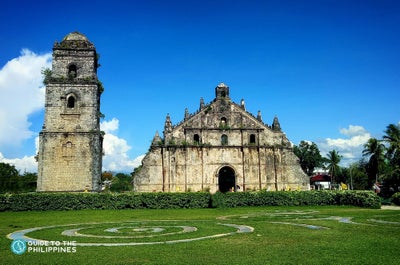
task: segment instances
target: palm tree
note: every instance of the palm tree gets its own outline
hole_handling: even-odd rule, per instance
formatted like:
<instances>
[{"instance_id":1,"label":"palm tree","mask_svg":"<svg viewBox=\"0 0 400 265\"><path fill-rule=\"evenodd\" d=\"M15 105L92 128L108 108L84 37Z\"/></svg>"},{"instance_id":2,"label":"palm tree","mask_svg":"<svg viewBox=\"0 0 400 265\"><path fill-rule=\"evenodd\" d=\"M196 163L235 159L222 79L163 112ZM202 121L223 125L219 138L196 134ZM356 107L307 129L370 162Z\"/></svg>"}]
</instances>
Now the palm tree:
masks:
<instances>
[{"instance_id":1,"label":"palm tree","mask_svg":"<svg viewBox=\"0 0 400 265\"><path fill-rule=\"evenodd\" d=\"M331 150L327 155L326 162L328 163L327 168L329 171L330 176L331 174L331 182L332 184L335 183L335 176L339 173L340 169L339 164L341 160L342 156L340 155L339 155L338 151L334 150Z\"/></svg>"},{"instance_id":2,"label":"palm tree","mask_svg":"<svg viewBox=\"0 0 400 265\"><path fill-rule=\"evenodd\" d=\"M388 150L387 154L388 152L389 159L399 159L400 153L400 124L397 125L391 124L389 126L388 124L386 131L385 130L386 135L383 136L383 140L389 144Z\"/></svg>"},{"instance_id":3,"label":"palm tree","mask_svg":"<svg viewBox=\"0 0 400 265\"><path fill-rule=\"evenodd\" d=\"M378 182L378 177L381 170L384 164L384 160L385 146L380 141L375 138L370 138L366 144L364 145L363 156L369 156L368 167L368 173L370 182L372 182L375 178L375 182Z\"/></svg>"},{"instance_id":4,"label":"palm tree","mask_svg":"<svg viewBox=\"0 0 400 265\"><path fill-rule=\"evenodd\" d=\"M383 136L383 141L385 141L388 145L386 156L389 162L388 173L384 181L395 189L399 189L397 188L400 187L400 122L399 125L389 124L385 132L387 134Z\"/></svg>"}]
</instances>

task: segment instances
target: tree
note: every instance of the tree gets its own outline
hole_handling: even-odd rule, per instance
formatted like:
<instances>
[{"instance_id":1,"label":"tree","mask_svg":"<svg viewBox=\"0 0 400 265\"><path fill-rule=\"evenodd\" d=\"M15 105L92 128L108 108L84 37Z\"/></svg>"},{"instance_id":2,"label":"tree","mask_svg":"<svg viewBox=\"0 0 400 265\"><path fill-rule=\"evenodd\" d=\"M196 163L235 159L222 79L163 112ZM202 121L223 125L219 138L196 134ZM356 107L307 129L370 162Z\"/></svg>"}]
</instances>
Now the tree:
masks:
<instances>
[{"instance_id":1,"label":"tree","mask_svg":"<svg viewBox=\"0 0 400 265\"><path fill-rule=\"evenodd\" d=\"M133 187L132 186L132 176L128 174L121 173L117 173L112 179L111 181L111 185L110 190L116 192L131 191Z\"/></svg>"},{"instance_id":2,"label":"tree","mask_svg":"<svg viewBox=\"0 0 400 265\"><path fill-rule=\"evenodd\" d=\"M303 170L308 176L312 176L316 167L318 167L322 166L322 162L323 160L317 145L313 142L310 144L309 142L305 141L301 141L299 145L300 146L294 146L293 150L295 154L299 159L300 165Z\"/></svg>"},{"instance_id":3,"label":"tree","mask_svg":"<svg viewBox=\"0 0 400 265\"><path fill-rule=\"evenodd\" d=\"M18 177L18 191L25 192L31 192L36 191L37 183L37 173L25 172L22 176Z\"/></svg>"},{"instance_id":4,"label":"tree","mask_svg":"<svg viewBox=\"0 0 400 265\"><path fill-rule=\"evenodd\" d=\"M383 140L389 144L387 151L388 158L392 160L394 159L396 160L400 159L400 124L396 125L392 124L390 124L385 131L386 135L383 136Z\"/></svg>"},{"instance_id":5,"label":"tree","mask_svg":"<svg viewBox=\"0 0 400 265\"><path fill-rule=\"evenodd\" d=\"M357 190L363 190L370 189L371 187L368 180L367 169L366 171L367 165L367 161L366 161L362 159L358 162L353 163L347 168L345 168L341 169L342 173L346 178L348 180L350 180L350 182L346 181L350 189Z\"/></svg>"},{"instance_id":6,"label":"tree","mask_svg":"<svg viewBox=\"0 0 400 265\"><path fill-rule=\"evenodd\" d=\"M388 160L388 167L387 172L385 175L385 181L390 190L392 188L392 192L399 191L400 183L400 122L398 125L390 124L386 127L385 134L382 140L388 144L386 155L386 159Z\"/></svg>"},{"instance_id":7,"label":"tree","mask_svg":"<svg viewBox=\"0 0 400 265\"><path fill-rule=\"evenodd\" d=\"M374 138L370 138L366 144L364 145L364 149L362 153L365 157L369 156L369 158L367 166L367 171L369 178L369 185L370 183L371 187L373 182L378 182L379 173L382 172L384 165L384 160L385 146L378 140Z\"/></svg>"},{"instance_id":8,"label":"tree","mask_svg":"<svg viewBox=\"0 0 400 265\"><path fill-rule=\"evenodd\" d=\"M17 184L19 173L15 167L16 166L5 163L0 162L0 192L3 192L12 191L17 189Z\"/></svg>"},{"instance_id":9,"label":"tree","mask_svg":"<svg viewBox=\"0 0 400 265\"><path fill-rule=\"evenodd\" d=\"M331 150L327 155L326 161L327 165L327 169L329 170L329 174L331 175L331 181L333 185L335 182L335 177L339 174L340 170L339 164L341 160L342 156L335 150Z\"/></svg>"}]
</instances>

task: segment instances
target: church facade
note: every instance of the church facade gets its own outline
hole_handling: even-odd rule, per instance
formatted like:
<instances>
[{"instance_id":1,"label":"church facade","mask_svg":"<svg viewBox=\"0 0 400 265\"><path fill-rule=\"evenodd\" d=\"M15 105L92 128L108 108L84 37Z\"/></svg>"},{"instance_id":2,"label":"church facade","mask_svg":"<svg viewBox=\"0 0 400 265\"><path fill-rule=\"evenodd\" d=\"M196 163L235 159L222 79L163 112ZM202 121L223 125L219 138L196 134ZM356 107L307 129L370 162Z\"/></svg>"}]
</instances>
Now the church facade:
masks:
<instances>
[{"instance_id":1,"label":"church facade","mask_svg":"<svg viewBox=\"0 0 400 265\"><path fill-rule=\"evenodd\" d=\"M281 128L277 116L269 126L262 121L260 111L256 117L247 111L243 99L240 104L233 103L229 95L229 87L222 83L215 88L215 99L207 105L201 98L199 110L192 115L185 109L184 120L175 125L172 124L170 116L167 115L162 138L157 132L151 144L149 151L143 159L141 168L134 176L134 190L140 192L162 191L167 192L192 191L206 191L215 192L267 190L304 190L309 189L309 179L302 170L294 153L290 142Z\"/></svg>"},{"instance_id":2,"label":"church facade","mask_svg":"<svg viewBox=\"0 0 400 265\"><path fill-rule=\"evenodd\" d=\"M42 130L39 135L39 148L37 156L38 164L38 172L37 191L100 191L101 187L102 153L103 136L100 130L99 120L100 116L100 96L103 88L97 78L98 57L94 46L84 35L74 32L67 35L60 43L56 42L53 47L52 69L45 77L46 90L45 99L45 118Z\"/></svg>"}]
</instances>

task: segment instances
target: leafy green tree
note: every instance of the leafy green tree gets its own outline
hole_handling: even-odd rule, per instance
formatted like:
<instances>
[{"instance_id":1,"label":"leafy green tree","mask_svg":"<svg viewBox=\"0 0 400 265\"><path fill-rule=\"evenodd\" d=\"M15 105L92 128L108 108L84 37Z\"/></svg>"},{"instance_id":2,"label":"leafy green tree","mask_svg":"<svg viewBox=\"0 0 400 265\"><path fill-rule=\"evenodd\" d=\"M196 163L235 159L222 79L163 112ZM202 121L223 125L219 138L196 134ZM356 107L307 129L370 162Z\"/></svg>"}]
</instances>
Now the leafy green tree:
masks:
<instances>
[{"instance_id":1,"label":"leafy green tree","mask_svg":"<svg viewBox=\"0 0 400 265\"><path fill-rule=\"evenodd\" d=\"M37 183L37 173L25 172L22 176L18 177L19 181L18 182L18 191L25 192L31 192L36 191Z\"/></svg>"},{"instance_id":2,"label":"leafy green tree","mask_svg":"<svg viewBox=\"0 0 400 265\"><path fill-rule=\"evenodd\" d=\"M334 150L328 152L325 162L327 163L326 169L327 168L332 179L331 180L332 184L335 184L336 182L336 178L339 174L340 172L340 168L339 164L341 160L342 156L340 155L339 155L338 151Z\"/></svg>"},{"instance_id":3,"label":"leafy green tree","mask_svg":"<svg viewBox=\"0 0 400 265\"><path fill-rule=\"evenodd\" d=\"M2 192L13 191L17 189L17 183L19 175L19 171L14 167L16 166L5 163L0 162L0 192Z\"/></svg>"},{"instance_id":4,"label":"leafy green tree","mask_svg":"<svg viewBox=\"0 0 400 265\"><path fill-rule=\"evenodd\" d=\"M116 192L132 191L132 176L128 174L121 173L117 173L112 179L111 181L111 185L110 190Z\"/></svg>"},{"instance_id":5,"label":"leafy green tree","mask_svg":"<svg viewBox=\"0 0 400 265\"><path fill-rule=\"evenodd\" d=\"M380 141L375 138L370 138L366 144L364 145L364 149L362 153L364 157L369 157L368 163L367 166L367 171L369 178L369 183L371 187L373 182L377 182L379 178L379 173L383 171L383 168L385 163L384 159L385 149L386 151L384 144Z\"/></svg>"},{"instance_id":6,"label":"leafy green tree","mask_svg":"<svg viewBox=\"0 0 400 265\"><path fill-rule=\"evenodd\" d=\"M363 190L370 189L371 185L369 184L367 172L366 167L367 169L367 162L363 159L358 162L353 163L347 168L342 168L342 175L347 179L347 183L349 188L355 190Z\"/></svg>"},{"instance_id":7,"label":"leafy green tree","mask_svg":"<svg viewBox=\"0 0 400 265\"><path fill-rule=\"evenodd\" d=\"M305 141L301 141L299 145L300 146L294 146L293 150L295 154L299 159L300 165L302 169L308 176L312 176L316 167L318 167L322 166L323 159L321 155L317 145L313 142L310 144L311 143Z\"/></svg>"}]
</instances>

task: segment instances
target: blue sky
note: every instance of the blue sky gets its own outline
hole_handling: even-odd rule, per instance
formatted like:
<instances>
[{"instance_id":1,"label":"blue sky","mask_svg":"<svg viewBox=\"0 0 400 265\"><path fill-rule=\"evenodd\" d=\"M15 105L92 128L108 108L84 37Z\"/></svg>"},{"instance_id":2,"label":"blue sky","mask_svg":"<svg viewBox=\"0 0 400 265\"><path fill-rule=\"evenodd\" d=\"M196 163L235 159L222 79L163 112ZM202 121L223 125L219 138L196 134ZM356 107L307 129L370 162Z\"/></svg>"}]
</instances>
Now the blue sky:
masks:
<instances>
[{"instance_id":1,"label":"blue sky","mask_svg":"<svg viewBox=\"0 0 400 265\"><path fill-rule=\"evenodd\" d=\"M54 41L61 41L69 32L78 31L85 34L95 45L102 64L97 73L105 88L101 101L101 108L105 116L101 126L108 134L105 144L104 170L131 171L146 152L156 131L162 134L166 113L170 113L173 124L182 121L186 107L190 113L197 111L202 96L207 104L215 98L214 89L221 81L229 86L232 100L238 104L243 97L248 111L256 115L259 109L265 123L271 124L275 114L279 119L283 130L294 144L307 140L317 143L322 154L334 149L343 155L343 165L360 158L363 144L371 137L381 138L387 125L400 123L399 99L400 92L400 0L359 1L343 0L295 1L233 1L102 1L62 2L4 0L0 12L1 36L0 49L0 161L13 163L21 170L34 171L36 166L33 157L36 152L35 142L43 124L44 88L40 81L40 70L51 65L51 52Z\"/></svg>"}]
</instances>

